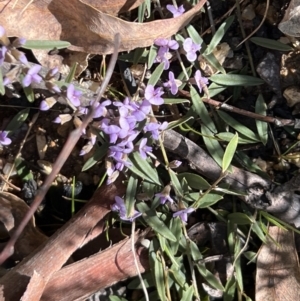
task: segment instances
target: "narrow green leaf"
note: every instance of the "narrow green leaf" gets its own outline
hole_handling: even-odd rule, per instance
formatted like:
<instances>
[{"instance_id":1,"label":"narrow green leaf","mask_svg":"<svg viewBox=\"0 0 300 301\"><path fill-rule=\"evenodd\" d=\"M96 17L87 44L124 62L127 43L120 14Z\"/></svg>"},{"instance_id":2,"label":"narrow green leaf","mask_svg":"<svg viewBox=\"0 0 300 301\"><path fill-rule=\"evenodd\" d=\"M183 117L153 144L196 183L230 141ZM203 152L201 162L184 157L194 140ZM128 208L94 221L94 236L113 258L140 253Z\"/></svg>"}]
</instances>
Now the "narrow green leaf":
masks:
<instances>
[{"instance_id":1,"label":"narrow green leaf","mask_svg":"<svg viewBox=\"0 0 300 301\"><path fill-rule=\"evenodd\" d=\"M226 301L232 301L234 299L236 287L236 281L234 277L235 276L231 276L231 278L229 278L225 286L225 292L224 290L223 300Z\"/></svg>"},{"instance_id":2,"label":"narrow green leaf","mask_svg":"<svg viewBox=\"0 0 300 301\"><path fill-rule=\"evenodd\" d=\"M144 215L142 215L144 219L149 226L153 228L154 231L166 238L170 240L175 242L177 239L162 220L158 218L157 214L156 216L156 211L151 209L144 203L140 203L136 205L138 209Z\"/></svg>"},{"instance_id":3,"label":"narrow green leaf","mask_svg":"<svg viewBox=\"0 0 300 301\"><path fill-rule=\"evenodd\" d=\"M184 178L185 178L189 186L194 189L201 190L206 190L210 188L211 186L205 179L200 176L196 174L185 172L178 174L178 178L180 181Z\"/></svg>"},{"instance_id":4,"label":"narrow green leaf","mask_svg":"<svg viewBox=\"0 0 300 301\"><path fill-rule=\"evenodd\" d=\"M239 212L235 212L235 213L228 214L227 218L233 223L241 225L245 225L254 224L255 222L255 220L247 215L243 213Z\"/></svg>"},{"instance_id":5,"label":"narrow green leaf","mask_svg":"<svg viewBox=\"0 0 300 301\"><path fill-rule=\"evenodd\" d=\"M229 167L234 156L238 143L239 138L237 132L228 144L225 150L225 151L222 164L222 171L225 172Z\"/></svg>"},{"instance_id":6,"label":"narrow green leaf","mask_svg":"<svg viewBox=\"0 0 300 301\"><path fill-rule=\"evenodd\" d=\"M127 216L131 216L134 209L134 206L136 201L137 187L138 183L138 179L136 175L134 174L132 174L129 178L128 183L126 189L126 200L125 205L126 203Z\"/></svg>"},{"instance_id":7,"label":"narrow green leaf","mask_svg":"<svg viewBox=\"0 0 300 301\"><path fill-rule=\"evenodd\" d=\"M191 25L189 24L186 28L187 31L190 37L193 41L195 43L201 45L203 45L203 40L196 29Z\"/></svg>"},{"instance_id":8,"label":"narrow green leaf","mask_svg":"<svg viewBox=\"0 0 300 301\"><path fill-rule=\"evenodd\" d=\"M148 85L152 85L155 86L158 81L161 77L161 75L164 69L164 63L160 63L156 68L152 74L148 82Z\"/></svg>"},{"instance_id":9,"label":"narrow green leaf","mask_svg":"<svg viewBox=\"0 0 300 301\"><path fill-rule=\"evenodd\" d=\"M226 73L226 72L222 65L220 63L216 58L214 54L212 53L208 54L202 53L203 57L207 60L210 65L218 71L222 73L224 76Z\"/></svg>"},{"instance_id":10,"label":"narrow green leaf","mask_svg":"<svg viewBox=\"0 0 300 301\"><path fill-rule=\"evenodd\" d=\"M204 136L203 139L208 150L208 151L216 162L221 166L224 152L218 141L214 139L209 138L209 136L211 136L216 133L217 133L217 131L216 127L209 114L204 104L195 88L191 86L190 89L190 93L193 104L194 107L196 112L201 119L203 124L203 126L201 126L201 133L206 136Z\"/></svg>"},{"instance_id":11,"label":"narrow green leaf","mask_svg":"<svg viewBox=\"0 0 300 301\"><path fill-rule=\"evenodd\" d=\"M209 284L214 288L219 290L224 291L225 289L218 279L208 270L207 269L205 274L202 273L203 270L199 268L199 264L197 264L198 270L200 273Z\"/></svg>"},{"instance_id":12,"label":"narrow green leaf","mask_svg":"<svg viewBox=\"0 0 300 301\"><path fill-rule=\"evenodd\" d=\"M169 223L169 227L171 231L174 235L176 237L180 237L183 235L182 230L181 220L176 218L172 218ZM169 243L170 249L173 254L176 254L178 250L179 244L179 240L178 238L175 242L171 241Z\"/></svg>"},{"instance_id":13,"label":"narrow green leaf","mask_svg":"<svg viewBox=\"0 0 300 301\"><path fill-rule=\"evenodd\" d=\"M78 65L77 61L76 63L73 64L71 68L69 73L65 79L65 83L66 83L70 84L72 81L75 75L76 70Z\"/></svg>"},{"instance_id":14,"label":"narrow green leaf","mask_svg":"<svg viewBox=\"0 0 300 301\"><path fill-rule=\"evenodd\" d=\"M209 78L211 81L224 86L255 86L260 85L264 83L264 81L258 78L252 76L235 74L214 74Z\"/></svg>"},{"instance_id":15,"label":"narrow green leaf","mask_svg":"<svg viewBox=\"0 0 300 301\"><path fill-rule=\"evenodd\" d=\"M96 149L92 157L89 158L84 164L82 168L82 171L85 171L89 169L102 159L107 153L109 144L104 144L99 147L96 147Z\"/></svg>"},{"instance_id":16,"label":"narrow green leaf","mask_svg":"<svg viewBox=\"0 0 300 301\"><path fill-rule=\"evenodd\" d=\"M241 266L241 256L239 256L239 257L235 262L235 274L236 280L238 284L239 289L242 291L244 290L243 282L243 278ZM238 255L241 249L241 245L240 240L236 240L235 255L236 256Z\"/></svg>"},{"instance_id":17,"label":"narrow green leaf","mask_svg":"<svg viewBox=\"0 0 300 301\"><path fill-rule=\"evenodd\" d=\"M168 125L168 129L172 129L181 125L187 122L192 119L194 119L194 117L192 116L186 116L185 114L185 116L169 123Z\"/></svg>"},{"instance_id":18,"label":"narrow green leaf","mask_svg":"<svg viewBox=\"0 0 300 301\"><path fill-rule=\"evenodd\" d=\"M19 157L15 159L15 165L18 176L25 182L25 181L32 180L34 178L33 175L27 166L24 159Z\"/></svg>"},{"instance_id":19,"label":"narrow green leaf","mask_svg":"<svg viewBox=\"0 0 300 301\"><path fill-rule=\"evenodd\" d=\"M164 103L167 104L171 105L174 104L187 103L191 102L190 101L186 99L174 98L164 98Z\"/></svg>"},{"instance_id":20,"label":"narrow green leaf","mask_svg":"<svg viewBox=\"0 0 300 301\"><path fill-rule=\"evenodd\" d=\"M30 85L27 87L23 87L24 92L28 101L31 103L33 103L35 99L34 92L31 86Z\"/></svg>"},{"instance_id":21,"label":"narrow green leaf","mask_svg":"<svg viewBox=\"0 0 300 301\"><path fill-rule=\"evenodd\" d=\"M29 108L25 108L27 109L22 110L13 117L13 118L7 126L6 129L7 132L12 132L20 128L24 122L25 122L28 117L30 109Z\"/></svg>"},{"instance_id":22,"label":"narrow green leaf","mask_svg":"<svg viewBox=\"0 0 300 301\"><path fill-rule=\"evenodd\" d=\"M227 87L222 85L219 85L213 82L209 85L208 89L209 93L209 95L211 98L215 96L224 91Z\"/></svg>"},{"instance_id":23,"label":"narrow green leaf","mask_svg":"<svg viewBox=\"0 0 300 301\"><path fill-rule=\"evenodd\" d=\"M56 40L58 41L50 40L27 40L24 45L22 45L23 48L28 49L39 49L43 50L60 49L67 48L72 45L71 44L70 42L64 41Z\"/></svg>"},{"instance_id":24,"label":"narrow green leaf","mask_svg":"<svg viewBox=\"0 0 300 301\"><path fill-rule=\"evenodd\" d=\"M138 48L134 50L133 63L134 65L138 64L143 55L145 51L145 48Z\"/></svg>"},{"instance_id":25,"label":"narrow green leaf","mask_svg":"<svg viewBox=\"0 0 300 301\"><path fill-rule=\"evenodd\" d=\"M164 274L163 267L161 261L158 260L157 256L155 256L154 261L154 274L156 286L157 291L161 301L167 301L167 299L165 293L166 289L165 287Z\"/></svg>"},{"instance_id":26,"label":"narrow green leaf","mask_svg":"<svg viewBox=\"0 0 300 301\"><path fill-rule=\"evenodd\" d=\"M114 296L109 296L109 300L112 301L128 301L128 299L125 299L125 298L113 295Z\"/></svg>"},{"instance_id":27,"label":"narrow green leaf","mask_svg":"<svg viewBox=\"0 0 300 301\"><path fill-rule=\"evenodd\" d=\"M149 66L146 66L150 69L152 66L157 55L158 49L158 47L154 45L153 44L150 48L150 50L148 56L148 63L147 65Z\"/></svg>"},{"instance_id":28,"label":"narrow green leaf","mask_svg":"<svg viewBox=\"0 0 300 301\"><path fill-rule=\"evenodd\" d=\"M215 136L220 139L225 141L228 142L234 137L234 134L230 132L221 132L215 135ZM257 141L253 141L253 140L246 137L241 134L239 136L238 144L246 144L257 143Z\"/></svg>"},{"instance_id":29,"label":"narrow green leaf","mask_svg":"<svg viewBox=\"0 0 300 301\"><path fill-rule=\"evenodd\" d=\"M179 182L178 176L173 170L169 169L169 174L171 179L172 185L174 188L177 196L182 197L184 193L182 188L181 185L180 180Z\"/></svg>"},{"instance_id":30,"label":"narrow green leaf","mask_svg":"<svg viewBox=\"0 0 300 301\"><path fill-rule=\"evenodd\" d=\"M0 94L3 95L5 94L5 88L3 84L3 79L2 70L0 67Z\"/></svg>"},{"instance_id":31,"label":"narrow green leaf","mask_svg":"<svg viewBox=\"0 0 300 301\"><path fill-rule=\"evenodd\" d=\"M235 16L231 16L225 20L218 29L213 36L210 43L205 51L205 54L209 54L217 47L224 36L226 32L229 28L234 20Z\"/></svg>"},{"instance_id":32,"label":"narrow green leaf","mask_svg":"<svg viewBox=\"0 0 300 301\"><path fill-rule=\"evenodd\" d=\"M268 138L268 123L256 119L256 125L258 133L258 134L263 145L266 145ZM255 112L258 114L266 116L266 113L267 107L263 97L261 93L260 93L257 99L255 107Z\"/></svg>"},{"instance_id":33,"label":"narrow green leaf","mask_svg":"<svg viewBox=\"0 0 300 301\"><path fill-rule=\"evenodd\" d=\"M244 125L243 125L233 118L228 114L227 113L220 110L217 110L218 115L224 120L224 122L246 137L253 140L254 141L260 141L260 140L257 134L254 133L254 132Z\"/></svg>"},{"instance_id":34,"label":"narrow green leaf","mask_svg":"<svg viewBox=\"0 0 300 301\"><path fill-rule=\"evenodd\" d=\"M266 38L256 37L252 37L254 38L250 38L250 41L257 45L270 49L281 51L293 51L294 49L294 48L288 45L284 44L279 41L274 40Z\"/></svg>"},{"instance_id":35,"label":"narrow green leaf","mask_svg":"<svg viewBox=\"0 0 300 301\"><path fill-rule=\"evenodd\" d=\"M183 290L182 295L181 301L186 301L193 300L194 289L193 285L189 285L187 289Z\"/></svg>"},{"instance_id":36,"label":"narrow green leaf","mask_svg":"<svg viewBox=\"0 0 300 301\"><path fill-rule=\"evenodd\" d=\"M215 192L213 191L208 194L201 196L200 201L199 198L199 193L195 193L195 192L187 194L184 198L184 200L189 201L198 202L194 205L197 205L197 208L206 208L213 205L223 198L223 193L219 192ZM198 201L199 199L199 203Z\"/></svg>"},{"instance_id":37,"label":"narrow green leaf","mask_svg":"<svg viewBox=\"0 0 300 301\"><path fill-rule=\"evenodd\" d=\"M129 166L129 169L136 174L145 180L154 183L158 185L161 185L158 175L157 171L153 165L154 164L150 163L146 160L142 159L139 153L138 152L134 152L134 153L130 155L130 161L132 162L132 166Z\"/></svg>"}]
</instances>

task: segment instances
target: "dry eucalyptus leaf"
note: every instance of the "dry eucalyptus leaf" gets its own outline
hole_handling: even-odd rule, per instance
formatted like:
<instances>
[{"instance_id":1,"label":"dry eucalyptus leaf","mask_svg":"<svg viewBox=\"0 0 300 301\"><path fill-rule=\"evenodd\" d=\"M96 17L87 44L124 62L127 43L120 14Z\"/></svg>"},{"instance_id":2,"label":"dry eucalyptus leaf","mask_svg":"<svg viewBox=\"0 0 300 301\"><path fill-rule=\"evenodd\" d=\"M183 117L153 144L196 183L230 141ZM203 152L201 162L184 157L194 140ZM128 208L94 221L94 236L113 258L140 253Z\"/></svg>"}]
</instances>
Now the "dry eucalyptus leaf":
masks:
<instances>
[{"instance_id":1,"label":"dry eucalyptus leaf","mask_svg":"<svg viewBox=\"0 0 300 301\"><path fill-rule=\"evenodd\" d=\"M269 238L267 243L262 246L259 252L257 260L256 287L256 301L285 301L300 300L300 287L299 283L300 279L299 263L294 241L294 236L292 231L288 231L275 226L269 227L269 234L274 241Z\"/></svg>"},{"instance_id":2,"label":"dry eucalyptus leaf","mask_svg":"<svg viewBox=\"0 0 300 301\"><path fill-rule=\"evenodd\" d=\"M285 15L281 22L279 23L278 27L283 33L287 35L296 37L300 37L300 0L291 0L290 4L285 13Z\"/></svg>"},{"instance_id":3,"label":"dry eucalyptus leaf","mask_svg":"<svg viewBox=\"0 0 300 301\"><path fill-rule=\"evenodd\" d=\"M121 43L119 51L128 51L140 47L146 47L152 45L155 38L167 38L171 36L184 26L189 23L194 16L199 13L206 0L202 0L191 9L179 17L175 18L160 20L144 23L138 23L128 22L98 10L91 6L79 0L67 0L63 1L57 0L35 1L22 13L23 8L27 5L28 0L19 0L14 8L12 8L14 1L5 0L0 2L0 14L1 24L6 30L9 36L23 37L29 40L63 40L71 43L70 50L96 54L109 54L113 52L114 48L114 37L116 33L120 33Z\"/></svg>"}]
</instances>

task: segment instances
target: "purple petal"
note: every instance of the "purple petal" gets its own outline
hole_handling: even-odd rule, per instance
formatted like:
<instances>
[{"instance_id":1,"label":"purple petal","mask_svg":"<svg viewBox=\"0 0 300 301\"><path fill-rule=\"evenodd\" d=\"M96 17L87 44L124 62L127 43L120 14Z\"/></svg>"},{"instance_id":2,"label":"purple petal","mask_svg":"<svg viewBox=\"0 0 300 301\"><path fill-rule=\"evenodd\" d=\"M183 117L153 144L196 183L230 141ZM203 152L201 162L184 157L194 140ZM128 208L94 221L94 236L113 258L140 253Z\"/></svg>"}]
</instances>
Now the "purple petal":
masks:
<instances>
[{"instance_id":1,"label":"purple petal","mask_svg":"<svg viewBox=\"0 0 300 301\"><path fill-rule=\"evenodd\" d=\"M31 76L27 74L27 76L26 74L22 81L22 85L25 87L28 87L31 83Z\"/></svg>"}]
</instances>

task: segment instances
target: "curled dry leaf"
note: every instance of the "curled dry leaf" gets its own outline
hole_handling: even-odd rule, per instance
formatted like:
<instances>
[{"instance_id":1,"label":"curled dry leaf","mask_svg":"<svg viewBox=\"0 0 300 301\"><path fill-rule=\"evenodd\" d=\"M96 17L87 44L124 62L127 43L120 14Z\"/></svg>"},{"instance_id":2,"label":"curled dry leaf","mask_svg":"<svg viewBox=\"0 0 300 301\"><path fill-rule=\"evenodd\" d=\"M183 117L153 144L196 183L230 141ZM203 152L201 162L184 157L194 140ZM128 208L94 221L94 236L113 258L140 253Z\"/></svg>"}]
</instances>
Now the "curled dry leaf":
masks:
<instances>
[{"instance_id":1,"label":"curled dry leaf","mask_svg":"<svg viewBox=\"0 0 300 301\"><path fill-rule=\"evenodd\" d=\"M8 35L13 36L23 37L29 40L62 40L70 42L72 45L69 49L88 53L99 54L109 54L113 52L114 46L113 40L116 33L120 33L121 41L119 51L128 51L140 47L146 47L152 45L155 38L167 38L178 32L178 30L190 22L193 17L199 12L207 0L202 0L191 9L179 17L175 18L160 20L144 23L138 23L128 22L103 12L102 4L99 4L99 10L78 0L68 0L62 1L58 0L34 1L23 13L22 11L28 1L26 0L19 0L14 8L12 8L14 2L6 0L0 2L0 11L1 25L5 27ZM127 4L129 1L122 0ZM102 3L102 1L93 1L95 2Z\"/></svg>"}]
</instances>

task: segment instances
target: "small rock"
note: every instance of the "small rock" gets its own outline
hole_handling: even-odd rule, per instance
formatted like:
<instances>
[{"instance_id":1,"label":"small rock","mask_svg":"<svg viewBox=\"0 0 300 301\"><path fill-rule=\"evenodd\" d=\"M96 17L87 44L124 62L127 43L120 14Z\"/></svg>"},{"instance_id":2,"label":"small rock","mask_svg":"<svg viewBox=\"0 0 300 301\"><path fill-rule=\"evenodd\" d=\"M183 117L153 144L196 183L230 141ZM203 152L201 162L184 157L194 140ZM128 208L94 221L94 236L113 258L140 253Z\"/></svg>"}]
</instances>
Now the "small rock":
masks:
<instances>
[{"instance_id":1,"label":"small rock","mask_svg":"<svg viewBox=\"0 0 300 301\"><path fill-rule=\"evenodd\" d=\"M259 75L272 89L279 97L281 97L281 93L280 74L280 68L279 66L276 62L275 55L269 52L268 52L262 60L258 65L256 70Z\"/></svg>"},{"instance_id":2,"label":"small rock","mask_svg":"<svg viewBox=\"0 0 300 301\"><path fill-rule=\"evenodd\" d=\"M286 99L287 103L289 107L293 107L296 104L300 102L300 87L296 86L290 86L284 90L283 95Z\"/></svg>"},{"instance_id":3,"label":"small rock","mask_svg":"<svg viewBox=\"0 0 300 301\"><path fill-rule=\"evenodd\" d=\"M243 10L242 15L242 19L245 20L250 20L250 21L254 19L256 15L255 14L254 9L252 4L250 4Z\"/></svg>"}]
</instances>

